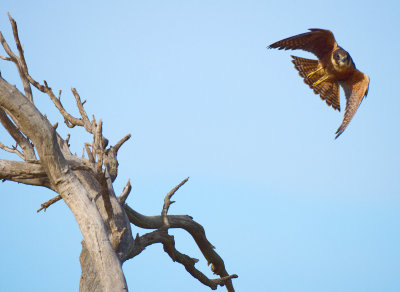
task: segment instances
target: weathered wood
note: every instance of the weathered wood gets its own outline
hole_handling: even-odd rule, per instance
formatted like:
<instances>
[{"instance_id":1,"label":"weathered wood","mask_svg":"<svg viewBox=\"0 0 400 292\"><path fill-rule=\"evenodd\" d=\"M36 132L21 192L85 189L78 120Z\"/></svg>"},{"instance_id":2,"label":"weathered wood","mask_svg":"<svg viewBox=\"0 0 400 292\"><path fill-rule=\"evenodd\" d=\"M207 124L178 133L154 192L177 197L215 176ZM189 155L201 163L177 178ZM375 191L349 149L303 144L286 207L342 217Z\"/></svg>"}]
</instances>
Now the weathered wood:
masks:
<instances>
[{"instance_id":1,"label":"weathered wood","mask_svg":"<svg viewBox=\"0 0 400 292\"><path fill-rule=\"evenodd\" d=\"M234 291L231 279L238 276L228 275L223 261L206 238L203 227L188 216L173 216L167 215L172 196L187 179L170 191L165 198L161 216L150 217L139 214L124 204L131 190L130 181L117 199L112 184L118 174L118 166L117 153L121 146L131 137L129 133L113 146L108 146L109 141L102 134L102 120L89 119L78 92L72 87L72 93L75 98L80 117L76 117L67 112L61 102L61 90L57 98L45 80L43 86L30 76L18 34L16 22L9 14L15 42L19 55L14 53L0 31L0 42L9 57L0 56L0 59L13 62L17 68L24 88L25 96L0 76L0 122L17 144L10 147L0 143L0 148L11 153L18 155L23 161L0 160L0 179L47 187L59 194L42 205L38 212L61 200L65 202L72 212L84 238L80 260L82 271L80 285L80 292L94 292L127 291L126 281L121 266L123 262L135 256L144 250L146 246L158 242L163 244L165 252L174 260L184 265L186 270L194 277L212 289L225 285L229 292ZM84 145L88 159L71 154L69 147L69 133L65 140L56 131L58 123L52 126L44 115L35 106L31 89L31 84L43 93L47 94L63 117L65 123L69 128L82 127L92 135L93 141ZM195 268L196 260L176 250L173 236L168 234L168 228L181 228L188 231L193 237L212 269L221 278L211 279ZM145 228L158 229L133 240L130 223Z\"/></svg>"},{"instance_id":2,"label":"weathered wood","mask_svg":"<svg viewBox=\"0 0 400 292\"><path fill-rule=\"evenodd\" d=\"M89 199L90 195L70 168L58 145L55 130L45 117L41 114L33 104L13 86L0 77L0 106L10 112L19 123L23 132L34 144L40 158L41 164L45 171L52 187L56 192L60 194L65 202L71 210L79 226L87 246L94 265L99 276L104 291L127 291L126 282L122 270L120 261L109 240L102 218L94 201Z\"/></svg>"}]
</instances>

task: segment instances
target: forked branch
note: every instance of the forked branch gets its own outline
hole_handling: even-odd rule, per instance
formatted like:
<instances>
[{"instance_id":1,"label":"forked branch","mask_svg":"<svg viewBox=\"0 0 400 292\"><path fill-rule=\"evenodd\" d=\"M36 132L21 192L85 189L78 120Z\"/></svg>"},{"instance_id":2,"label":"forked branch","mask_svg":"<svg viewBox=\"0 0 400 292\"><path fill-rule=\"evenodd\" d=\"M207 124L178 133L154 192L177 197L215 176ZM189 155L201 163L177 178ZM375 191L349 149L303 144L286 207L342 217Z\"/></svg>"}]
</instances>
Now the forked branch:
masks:
<instances>
[{"instance_id":1,"label":"forked branch","mask_svg":"<svg viewBox=\"0 0 400 292\"><path fill-rule=\"evenodd\" d=\"M225 286L231 285L231 278L237 278L238 276L234 274L219 278L215 279L210 279L204 274L202 272L195 268L195 264L199 261L198 260L190 257L178 251L175 246L175 241L173 236L168 234L165 230L159 229L154 231L135 238L135 246L130 255L130 258L134 257L139 254L148 246L157 243L162 243L165 251L170 257L174 261L181 263L190 274L195 278L205 285L209 287L213 290L217 289L218 285L221 286ZM228 287L228 291L235 291L231 290Z\"/></svg>"},{"instance_id":2,"label":"forked branch","mask_svg":"<svg viewBox=\"0 0 400 292\"><path fill-rule=\"evenodd\" d=\"M169 207L173 201L170 200L175 193L188 179L188 177L171 190L165 197L163 209L161 216L146 216L137 212L125 204L124 208L131 223L139 227L147 229L158 229L142 236L137 236L135 240L136 244L130 255L131 258L135 256L144 250L146 246L156 243L162 243L165 251L169 254L173 261L176 261L184 265L186 270L194 277L204 284L208 286L212 289L216 289L218 285L225 285L229 292L235 292L231 279L237 278L237 274L229 275L225 268L224 260L215 252L215 247L207 240L204 229L201 225L194 221L192 217L185 215L167 215ZM169 228L178 228L186 230L193 238L210 266L213 273L219 275L220 279L209 279L201 272L195 268L196 260L186 255L179 253L175 248L174 238L167 232Z\"/></svg>"},{"instance_id":3,"label":"forked branch","mask_svg":"<svg viewBox=\"0 0 400 292\"><path fill-rule=\"evenodd\" d=\"M176 193L177 190L187 182L189 178L186 178L171 190L165 197L163 206L162 210L161 215L163 219L164 227L168 229L170 227L167 216L168 211L171 204L175 203L175 201L171 201L172 196Z\"/></svg>"}]
</instances>

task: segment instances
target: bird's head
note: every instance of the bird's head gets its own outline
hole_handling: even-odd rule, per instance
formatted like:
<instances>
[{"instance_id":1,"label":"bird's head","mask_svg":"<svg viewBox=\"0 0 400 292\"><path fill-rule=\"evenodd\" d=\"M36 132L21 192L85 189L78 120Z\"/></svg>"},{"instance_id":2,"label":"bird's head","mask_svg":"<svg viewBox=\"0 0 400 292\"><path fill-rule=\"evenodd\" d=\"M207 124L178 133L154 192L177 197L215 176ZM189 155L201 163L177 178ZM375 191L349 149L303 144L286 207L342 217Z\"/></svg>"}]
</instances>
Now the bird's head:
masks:
<instances>
[{"instance_id":1,"label":"bird's head","mask_svg":"<svg viewBox=\"0 0 400 292\"><path fill-rule=\"evenodd\" d=\"M343 49L342 48L338 48L333 54L333 60L336 66L337 66L340 68L344 68L355 67L355 65L349 53Z\"/></svg>"}]
</instances>

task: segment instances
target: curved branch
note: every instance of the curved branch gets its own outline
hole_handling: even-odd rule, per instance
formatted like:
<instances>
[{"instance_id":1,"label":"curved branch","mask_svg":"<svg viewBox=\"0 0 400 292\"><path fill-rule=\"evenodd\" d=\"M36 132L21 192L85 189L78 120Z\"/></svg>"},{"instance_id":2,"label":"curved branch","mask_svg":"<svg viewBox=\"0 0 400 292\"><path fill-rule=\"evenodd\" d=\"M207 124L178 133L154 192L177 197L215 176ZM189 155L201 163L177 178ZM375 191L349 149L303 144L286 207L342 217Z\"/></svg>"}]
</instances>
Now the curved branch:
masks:
<instances>
[{"instance_id":1,"label":"curved branch","mask_svg":"<svg viewBox=\"0 0 400 292\"><path fill-rule=\"evenodd\" d=\"M164 200L164 202L162 210L161 215L163 219L164 227L166 227L168 229L170 226L167 215L169 208L171 204L175 203L175 201L171 201L172 196L176 193L176 191L188 181L189 177L188 177L182 181L169 192L166 196Z\"/></svg>"},{"instance_id":2,"label":"curved branch","mask_svg":"<svg viewBox=\"0 0 400 292\"><path fill-rule=\"evenodd\" d=\"M198 260L181 253L176 249L175 245L175 241L173 236L169 235L165 229L159 229L152 232L146 234L142 236L137 236L135 240L135 245L131 253L131 258L137 255L141 252L148 246L155 243L162 243L164 247L164 251L170 256L172 260L181 263L185 268L192 276L200 281L200 282L214 290L217 289L217 285L223 286L231 282L231 278L237 278L237 275L231 275L223 277L216 279L210 279L205 275L194 267Z\"/></svg>"},{"instance_id":3,"label":"curved branch","mask_svg":"<svg viewBox=\"0 0 400 292\"><path fill-rule=\"evenodd\" d=\"M167 215L169 225L169 228L180 228L186 230L193 238L204 256L208 262L208 264L212 264L211 268L213 272L221 277L228 277L229 275L225 268L224 260L215 252L214 247L208 240L206 237L204 229L201 225L194 221L193 218L187 215ZM139 213L131 208L125 203L124 208L131 223L141 228L150 229L158 229L164 226L163 216L146 216ZM234 291L231 279L226 282L227 291L232 292Z\"/></svg>"},{"instance_id":4,"label":"curved branch","mask_svg":"<svg viewBox=\"0 0 400 292\"><path fill-rule=\"evenodd\" d=\"M126 200L128 197L132 189L131 182L130 184L130 179L129 179L121 194L118 198L119 201L121 205L124 205Z\"/></svg>"},{"instance_id":5,"label":"curved branch","mask_svg":"<svg viewBox=\"0 0 400 292\"><path fill-rule=\"evenodd\" d=\"M131 138L131 134L128 134L125 136L113 146L115 150L116 154L120 148L125 142Z\"/></svg>"}]
</instances>

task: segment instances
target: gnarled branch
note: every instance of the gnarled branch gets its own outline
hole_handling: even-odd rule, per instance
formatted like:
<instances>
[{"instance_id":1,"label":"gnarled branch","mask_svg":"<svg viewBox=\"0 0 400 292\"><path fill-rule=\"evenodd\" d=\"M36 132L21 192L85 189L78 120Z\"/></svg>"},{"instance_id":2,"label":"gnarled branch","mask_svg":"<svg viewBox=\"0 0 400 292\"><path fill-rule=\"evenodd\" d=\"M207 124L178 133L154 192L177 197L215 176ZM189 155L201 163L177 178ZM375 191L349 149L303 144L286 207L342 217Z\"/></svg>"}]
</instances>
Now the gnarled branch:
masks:
<instances>
[{"instance_id":1,"label":"gnarled branch","mask_svg":"<svg viewBox=\"0 0 400 292\"><path fill-rule=\"evenodd\" d=\"M161 216L146 216L139 213L131 208L125 203L124 208L131 223L139 227L147 229L157 229L157 230L139 237L137 236L135 240L137 246L131 252L130 257L134 257L139 253L147 246L157 242L163 243L165 250L173 260L182 263L190 274L204 284L208 286L212 289L216 289L217 285L225 285L229 292L235 292L231 279L237 277L237 275L229 275L225 268L224 260L214 251L215 247L207 240L204 229L201 225L194 221L193 218L187 215L167 215L170 204L174 201L169 200L183 184L187 182L188 178L186 178L165 196L163 210ZM183 229L191 235L209 264L211 264L211 270L220 277L219 281L209 279L194 267L196 261L189 257L181 254L175 249L173 240L167 231L170 228L178 228Z\"/></svg>"},{"instance_id":2,"label":"gnarled branch","mask_svg":"<svg viewBox=\"0 0 400 292\"><path fill-rule=\"evenodd\" d=\"M148 246L157 243L162 243L165 251L171 258L175 263L175 261L181 263L190 274L195 278L205 285L209 287L213 290L217 289L218 285L222 286L230 284L232 278L237 278L237 275L231 275L215 279L210 279L205 275L201 272L195 268L195 264L199 261L198 260L181 253L175 248L175 241L173 236L168 234L165 230L158 229L154 231L135 238L135 247L131 252L130 257L134 257L139 254ZM228 290L229 291L235 291L233 290Z\"/></svg>"}]
</instances>

